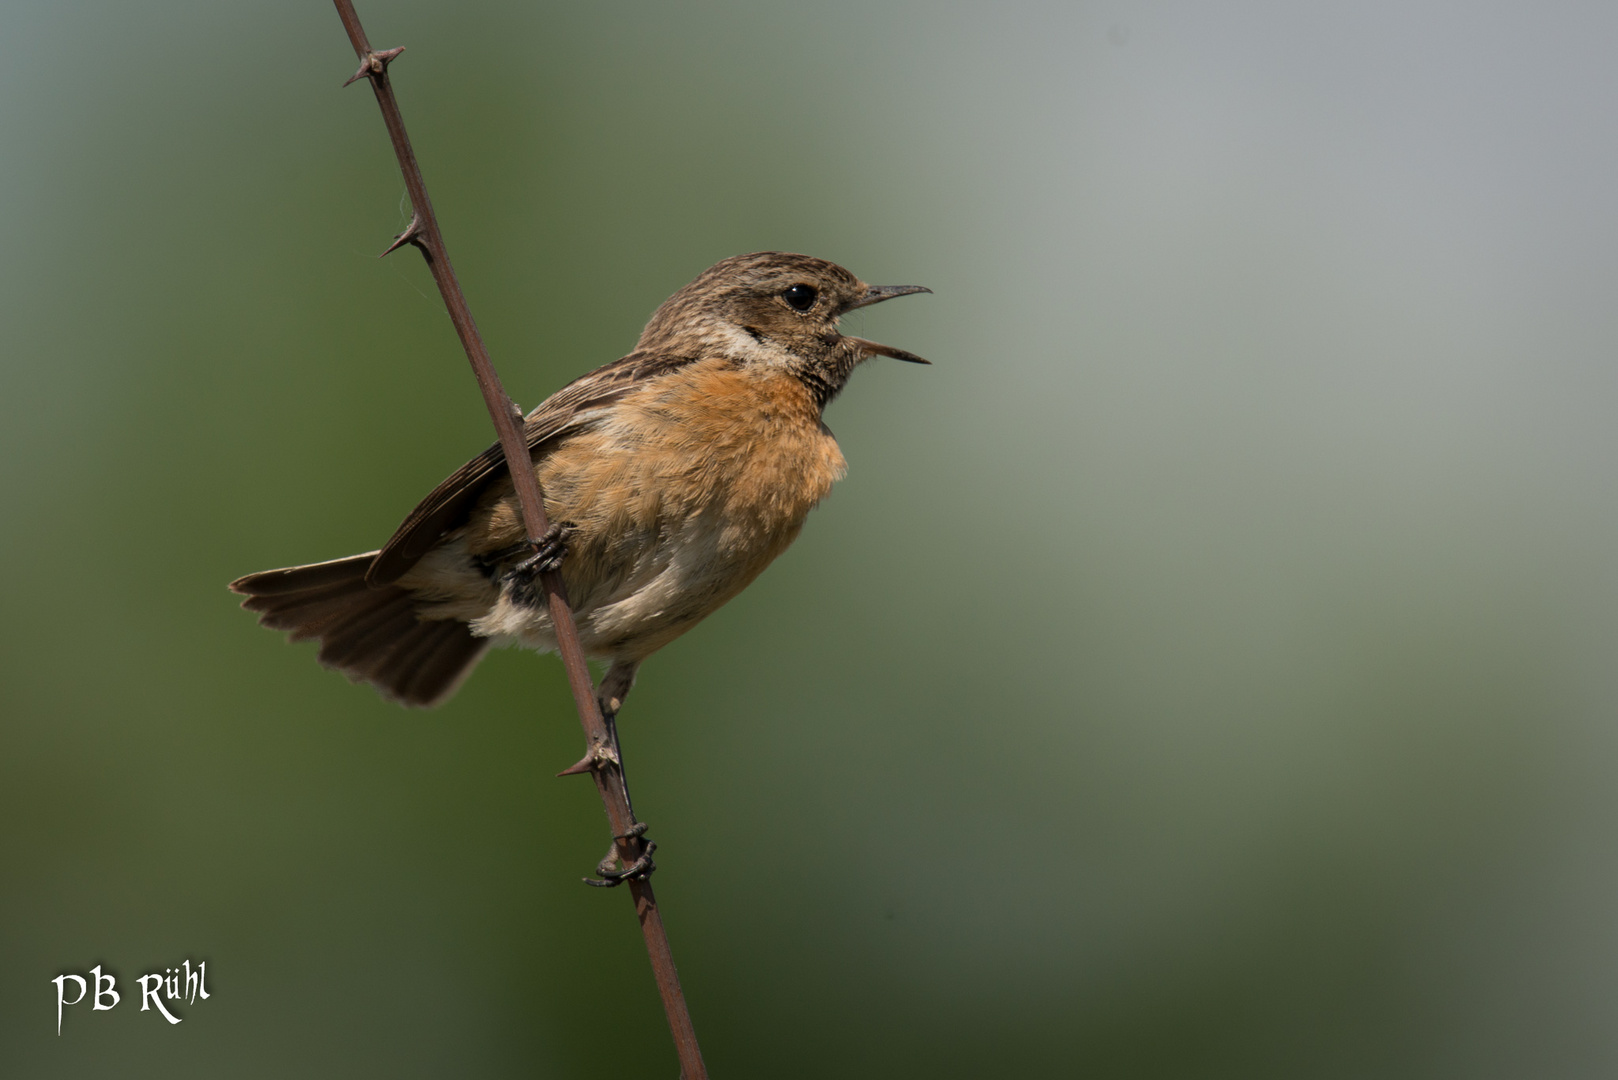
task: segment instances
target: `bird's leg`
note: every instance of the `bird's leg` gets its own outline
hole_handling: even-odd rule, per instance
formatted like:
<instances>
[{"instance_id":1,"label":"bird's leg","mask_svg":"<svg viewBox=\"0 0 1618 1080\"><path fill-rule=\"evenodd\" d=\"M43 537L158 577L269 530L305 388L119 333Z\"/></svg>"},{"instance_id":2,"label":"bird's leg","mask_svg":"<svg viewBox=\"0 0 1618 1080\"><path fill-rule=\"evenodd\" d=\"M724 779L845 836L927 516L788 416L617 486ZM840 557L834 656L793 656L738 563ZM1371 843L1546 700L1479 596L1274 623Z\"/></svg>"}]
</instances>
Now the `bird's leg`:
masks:
<instances>
[{"instance_id":1,"label":"bird's leg","mask_svg":"<svg viewBox=\"0 0 1618 1080\"><path fill-rule=\"evenodd\" d=\"M596 687L595 693L602 714L611 729L613 720L621 709L629 691L635 682L639 661L615 659Z\"/></svg>"},{"instance_id":2,"label":"bird's leg","mask_svg":"<svg viewBox=\"0 0 1618 1080\"><path fill-rule=\"evenodd\" d=\"M585 878L586 883L599 887L613 887L627 880L648 877L656 868L651 856L657 844L643 839L648 827L646 823L636 821L625 774L616 723L616 716L634 680L638 662L614 661L596 688L596 694L607 732L609 756L596 767L616 768L620 777L633 824L628 833L616 837L606 856L596 867L599 879ZM616 842L629 839L640 840L639 855L625 866Z\"/></svg>"},{"instance_id":3,"label":"bird's leg","mask_svg":"<svg viewBox=\"0 0 1618 1080\"><path fill-rule=\"evenodd\" d=\"M538 575L559 570L567 553L567 541L575 527L572 522L562 521L552 524L540 541L531 542L526 539L514 545L476 556L475 561L485 575L503 585L516 601L536 608L544 603L541 590L537 588ZM519 560L505 569L497 569L512 558Z\"/></svg>"},{"instance_id":4,"label":"bird's leg","mask_svg":"<svg viewBox=\"0 0 1618 1080\"><path fill-rule=\"evenodd\" d=\"M596 697L608 733L611 750L621 773L623 768L617 733L616 718L634 682L639 661L615 660L603 676L596 688ZM625 788L627 799L628 793L626 781Z\"/></svg>"},{"instance_id":5,"label":"bird's leg","mask_svg":"<svg viewBox=\"0 0 1618 1080\"><path fill-rule=\"evenodd\" d=\"M607 854L595 869L600 878L584 878L584 883L597 887L608 888L615 887L627 880L646 879L657 869L651 857L657 846L656 841L646 841L642 839L649 826L643 822L637 822L623 837L616 837ZM619 839L626 840L632 839L641 841L640 854L631 862L624 866L616 845Z\"/></svg>"},{"instance_id":6,"label":"bird's leg","mask_svg":"<svg viewBox=\"0 0 1618 1080\"><path fill-rule=\"evenodd\" d=\"M531 543L526 540L499 554L509 558L526 551L527 555L508 569L504 576L509 579L520 578L531 578L538 575L559 570L567 552L567 541L575 527L572 522L562 521L551 524L544 536L537 542Z\"/></svg>"},{"instance_id":7,"label":"bird's leg","mask_svg":"<svg viewBox=\"0 0 1618 1080\"><path fill-rule=\"evenodd\" d=\"M527 557L507 572L537 573L557 569L566 553L566 541L575 527L573 523L564 521L552 524L545 535L537 542L532 542L525 538L515 544L474 556L475 562L487 571L491 571L500 564L520 556Z\"/></svg>"}]
</instances>

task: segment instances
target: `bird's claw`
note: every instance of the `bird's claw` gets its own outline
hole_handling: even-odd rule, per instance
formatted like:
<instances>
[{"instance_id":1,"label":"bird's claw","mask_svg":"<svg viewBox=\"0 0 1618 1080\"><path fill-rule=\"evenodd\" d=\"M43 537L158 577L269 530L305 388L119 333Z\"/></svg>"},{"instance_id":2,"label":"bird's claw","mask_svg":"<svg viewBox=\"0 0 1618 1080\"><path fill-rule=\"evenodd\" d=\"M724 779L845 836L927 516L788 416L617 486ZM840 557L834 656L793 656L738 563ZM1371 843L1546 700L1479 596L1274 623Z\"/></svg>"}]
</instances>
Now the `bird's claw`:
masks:
<instances>
[{"instance_id":1,"label":"bird's claw","mask_svg":"<svg viewBox=\"0 0 1618 1080\"><path fill-rule=\"evenodd\" d=\"M575 529L574 522L562 521L552 524L540 540L532 542L526 539L509 547L475 556L474 562L491 581L498 581L504 585L512 597L522 603L536 605L544 603L536 582L538 575L559 571L567 552L567 541ZM512 559L519 560L502 570L501 565Z\"/></svg>"},{"instance_id":2,"label":"bird's claw","mask_svg":"<svg viewBox=\"0 0 1618 1080\"><path fill-rule=\"evenodd\" d=\"M612 888L631 880L646 880L657 868L651 857L657 846L655 841L647 841L639 857L626 866L622 865L616 841L641 838L647 830L647 823L641 822L633 826L628 833L616 837L606 856L595 869L600 878L583 878L584 883L595 887Z\"/></svg>"},{"instance_id":3,"label":"bird's claw","mask_svg":"<svg viewBox=\"0 0 1618 1080\"><path fill-rule=\"evenodd\" d=\"M567 541L575 527L572 522L553 523L540 540L531 544L525 541L519 548L528 550L529 554L511 567L505 575L509 578L527 578L534 575L558 571L567 553Z\"/></svg>"}]
</instances>

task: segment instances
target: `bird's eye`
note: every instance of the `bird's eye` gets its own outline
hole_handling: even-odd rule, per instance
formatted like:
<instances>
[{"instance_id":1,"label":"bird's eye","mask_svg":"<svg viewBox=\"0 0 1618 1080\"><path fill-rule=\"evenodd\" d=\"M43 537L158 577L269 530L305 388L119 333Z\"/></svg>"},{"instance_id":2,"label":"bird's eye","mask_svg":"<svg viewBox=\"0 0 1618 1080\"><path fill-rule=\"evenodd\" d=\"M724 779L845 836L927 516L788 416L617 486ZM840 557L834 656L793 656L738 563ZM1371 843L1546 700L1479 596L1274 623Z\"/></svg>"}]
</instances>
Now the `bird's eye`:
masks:
<instances>
[{"instance_id":1,"label":"bird's eye","mask_svg":"<svg viewBox=\"0 0 1618 1080\"><path fill-rule=\"evenodd\" d=\"M818 294L814 287L800 283L790 287L781 294L783 298L791 308L799 312L806 312L814 304Z\"/></svg>"}]
</instances>

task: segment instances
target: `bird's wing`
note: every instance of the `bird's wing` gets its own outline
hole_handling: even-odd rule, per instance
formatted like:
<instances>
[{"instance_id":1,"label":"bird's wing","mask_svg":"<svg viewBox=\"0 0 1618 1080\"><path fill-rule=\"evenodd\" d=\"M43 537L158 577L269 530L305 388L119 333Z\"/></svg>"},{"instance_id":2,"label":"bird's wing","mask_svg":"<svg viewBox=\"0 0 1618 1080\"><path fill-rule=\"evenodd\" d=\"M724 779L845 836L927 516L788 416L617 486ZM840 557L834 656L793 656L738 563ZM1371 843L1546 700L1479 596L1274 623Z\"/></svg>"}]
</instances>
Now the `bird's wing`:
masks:
<instances>
[{"instance_id":1,"label":"bird's wing","mask_svg":"<svg viewBox=\"0 0 1618 1080\"><path fill-rule=\"evenodd\" d=\"M489 483L506 472L507 465L498 442L441 482L409 515L377 555L365 577L372 586L387 585L399 579L449 531L462 524ZM558 440L599 418L600 412L640 386L694 362L697 358L650 352L636 352L586 374L554 394L527 416L524 435L531 455L538 457Z\"/></svg>"}]
</instances>

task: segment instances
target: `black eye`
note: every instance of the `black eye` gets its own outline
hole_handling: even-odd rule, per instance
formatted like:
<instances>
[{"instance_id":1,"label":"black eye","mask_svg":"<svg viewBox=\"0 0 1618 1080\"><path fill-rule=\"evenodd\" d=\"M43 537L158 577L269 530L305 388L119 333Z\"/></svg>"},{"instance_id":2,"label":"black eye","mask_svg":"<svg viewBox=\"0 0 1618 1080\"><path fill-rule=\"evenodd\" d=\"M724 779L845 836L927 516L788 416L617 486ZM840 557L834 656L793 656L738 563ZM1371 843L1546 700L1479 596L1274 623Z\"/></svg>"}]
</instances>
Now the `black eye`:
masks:
<instances>
[{"instance_id":1,"label":"black eye","mask_svg":"<svg viewBox=\"0 0 1618 1080\"><path fill-rule=\"evenodd\" d=\"M799 283L790 287L783 292L782 296L791 308L800 312L806 312L815 302L818 294L816 289L811 286Z\"/></svg>"}]
</instances>

